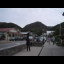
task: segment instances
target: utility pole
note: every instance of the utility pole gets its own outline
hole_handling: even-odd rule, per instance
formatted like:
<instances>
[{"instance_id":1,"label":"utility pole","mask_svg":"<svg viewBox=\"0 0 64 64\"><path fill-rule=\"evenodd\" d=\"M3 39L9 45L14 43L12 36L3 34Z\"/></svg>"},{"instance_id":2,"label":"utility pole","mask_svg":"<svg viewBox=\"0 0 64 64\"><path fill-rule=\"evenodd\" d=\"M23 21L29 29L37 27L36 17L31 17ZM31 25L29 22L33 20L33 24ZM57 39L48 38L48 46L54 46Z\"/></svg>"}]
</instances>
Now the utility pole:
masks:
<instances>
[{"instance_id":1,"label":"utility pole","mask_svg":"<svg viewBox=\"0 0 64 64\"><path fill-rule=\"evenodd\" d=\"M62 27L60 23L60 37L62 36L61 31L62 31ZM62 43L62 38L60 38L61 41L61 45Z\"/></svg>"}]
</instances>

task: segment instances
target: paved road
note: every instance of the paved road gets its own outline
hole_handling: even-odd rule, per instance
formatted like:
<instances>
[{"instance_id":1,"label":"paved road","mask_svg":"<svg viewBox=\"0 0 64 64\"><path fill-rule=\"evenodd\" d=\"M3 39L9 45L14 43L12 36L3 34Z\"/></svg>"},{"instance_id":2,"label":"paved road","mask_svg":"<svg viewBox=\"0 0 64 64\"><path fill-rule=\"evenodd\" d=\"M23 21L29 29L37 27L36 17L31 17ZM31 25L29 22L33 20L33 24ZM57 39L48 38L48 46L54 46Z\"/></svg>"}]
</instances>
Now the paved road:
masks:
<instances>
[{"instance_id":1,"label":"paved road","mask_svg":"<svg viewBox=\"0 0 64 64\"><path fill-rule=\"evenodd\" d=\"M31 51L29 52L28 53L26 49L18 53L17 53L14 55L12 56L38 56L39 53L42 47L31 47Z\"/></svg>"},{"instance_id":2,"label":"paved road","mask_svg":"<svg viewBox=\"0 0 64 64\"><path fill-rule=\"evenodd\" d=\"M44 46L40 55L41 56L64 56L64 47L61 47L54 45L51 43L46 42Z\"/></svg>"},{"instance_id":3,"label":"paved road","mask_svg":"<svg viewBox=\"0 0 64 64\"><path fill-rule=\"evenodd\" d=\"M4 44L0 44L0 50L9 48L20 45L26 44L26 41L18 41L16 42Z\"/></svg>"}]
</instances>

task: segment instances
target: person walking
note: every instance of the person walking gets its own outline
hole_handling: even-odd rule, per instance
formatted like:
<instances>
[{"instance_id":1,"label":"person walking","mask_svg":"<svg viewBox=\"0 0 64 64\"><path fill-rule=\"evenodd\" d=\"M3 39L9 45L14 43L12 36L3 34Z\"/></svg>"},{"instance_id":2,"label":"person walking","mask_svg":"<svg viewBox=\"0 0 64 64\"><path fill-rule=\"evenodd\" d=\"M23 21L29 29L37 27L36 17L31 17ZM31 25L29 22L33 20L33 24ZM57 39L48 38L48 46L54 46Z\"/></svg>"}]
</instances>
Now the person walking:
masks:
<instances>
[{"instance_id":1,"label":"person walking","mask_svg":"<svg viewBox=\"0 0 64 64\"><path fill-rule=\"evenodd\" d=\"M54 35L52 39L53 41L53 46L55 43L55 39Z\"/></svg>"},{"instance_id":2,"label":"person walking","mask_svg":"<svg viewBox=\"0 0 64 64\"><path fill-rule=\"evenodd\" d=\"M43 45L45 43L45 39L43 37L42 43L43 41Z\"/></svg>"},{"instance_id":3,"label":"person walking","mask_svg":"<svg viewBox=\"0 0 64 64\"><path fill-rule=\"evenodd\" d=\"M30 46L30 44L29 33L27 34L26 43L27 47L27 51L31 51Z\"/></svg>"},{"instance_id":4,"label":"person walking","mask_svg":"<svg viewBox=\"0 0 64 64\"><path fill-rule=\"evenodd\" d=\"M48 42L50 46L50 44L51 40L49 36L48 38Z\"/></svg>"}]
</instances>

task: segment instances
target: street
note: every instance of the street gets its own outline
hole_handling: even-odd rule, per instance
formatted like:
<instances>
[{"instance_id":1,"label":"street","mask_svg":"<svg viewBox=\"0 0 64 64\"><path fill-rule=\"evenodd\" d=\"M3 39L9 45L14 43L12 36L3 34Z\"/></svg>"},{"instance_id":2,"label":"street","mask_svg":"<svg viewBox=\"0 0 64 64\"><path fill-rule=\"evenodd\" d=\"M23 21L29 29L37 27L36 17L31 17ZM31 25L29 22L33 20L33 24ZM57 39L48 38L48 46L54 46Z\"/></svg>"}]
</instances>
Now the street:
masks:
<instances>
[{"instance_id":1,"label":"street","mask_svg":"<svg viewBox=\"0 0 64 64\"><path fill-rule=\"evenodd\" d=\"M53 43L51 41L50 43L46 42L44 45L44 46L40 54L40 56L64 56L64 47L60 47L60 46L53 45Z\"/></svg>"},{"instance_id":2,"label":"street","mask_svg":"<svg viewBox=\"0 0 64 64\"><path fill-rule=\"evenodd\" d=\"M49 42L47 42L44 44L43 48L42 47L31 47L31 51L29 52L26 51L26 49L23 50L24 50L17 53L14 55L13 56L38 56L38 54L39 54L39 56L64 56L64 47L58 46L56 44L54 46L52 42L49 43ZM18 45L23 45L23 44L26 44L26 41L17 41L17 42L13 42L14 43L0 44L0 50L7 49L7 48L11 48L11 47L18 46ZM40 53L40 54L39 53Z\"/></svg>"},{"instance_id":3,"label":"street","mask_svg":"<svg viewBox=\"0 0 64 64\"><path fill-rule=\"evenodd\" d=\"M15 41L15 42L4 44L0 44L0 50L6 49L9 48L16 46L22 45L27 43L25 42L27 41Z\"/></svg>"}]
</instances>

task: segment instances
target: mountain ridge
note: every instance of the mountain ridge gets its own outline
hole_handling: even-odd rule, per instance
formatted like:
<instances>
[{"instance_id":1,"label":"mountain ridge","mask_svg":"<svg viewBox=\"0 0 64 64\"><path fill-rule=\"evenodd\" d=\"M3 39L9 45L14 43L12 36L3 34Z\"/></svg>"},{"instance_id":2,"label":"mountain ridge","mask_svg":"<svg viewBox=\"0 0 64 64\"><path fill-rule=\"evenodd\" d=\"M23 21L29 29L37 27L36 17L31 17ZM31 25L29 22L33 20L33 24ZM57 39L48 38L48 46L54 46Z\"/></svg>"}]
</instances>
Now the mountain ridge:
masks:
<instances>
[{"instance_id":1,"label":"mountain ridge","mask_svg":"<svg viewBox=\"0 0 64 64\"><path fill-rule=\"evenodd\" d=\"M10 21L10 23L4 22L0 22L0 28L16 28L21 30L22 28L16 24L15 23L11 23Z\"/></svg>"},{"instance_id":2,"label":"mountain ridge","mask_svg":"<svg viewBox=\"0 0 64 64\"><path fill-rule=\"evenodd\" d=\"M47 26L46 25L38 21L27 25L23 28L23 31L30 31L39 35L41 35L44 29L45 32L47 28Z\"/></svg>"}]
</instances>

